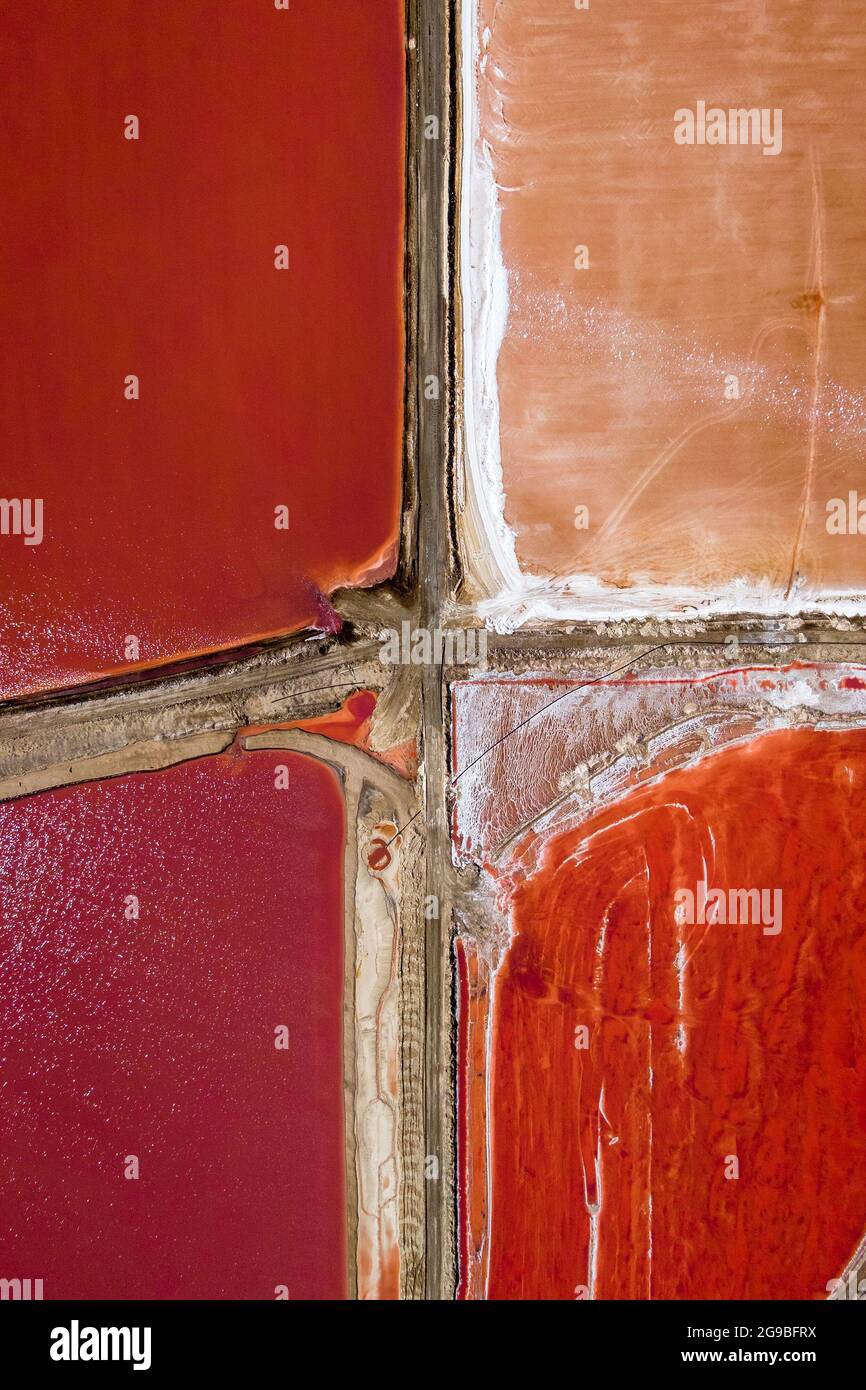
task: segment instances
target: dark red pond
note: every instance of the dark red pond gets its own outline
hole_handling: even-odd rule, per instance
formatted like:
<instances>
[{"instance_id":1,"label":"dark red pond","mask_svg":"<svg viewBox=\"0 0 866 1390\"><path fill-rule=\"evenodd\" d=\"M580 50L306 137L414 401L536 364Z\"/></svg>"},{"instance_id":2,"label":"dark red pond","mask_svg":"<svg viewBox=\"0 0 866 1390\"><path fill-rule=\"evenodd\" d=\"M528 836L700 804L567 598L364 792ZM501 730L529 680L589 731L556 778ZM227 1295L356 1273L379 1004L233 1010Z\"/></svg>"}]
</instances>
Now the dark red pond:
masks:
<instances>
[{"instance_id":1,"label":"dark red pond","mask_svg":"<svg viewBox=\"0 0 866 1390\"><path fill-rule=\"evenodd\" d=\"M0 696L72 684L132 666L155 664L334 619L324 598L339 585L371 583L393 571L399 518L402 445L405 62L402 0L294 0L286 12L263 0L90 0L86 6L7 0L0 15L0 265L3 329L0 357L0 497L23 508L0 519ZM275 268L279 246L288 248L289 269Z\"/></svg>"},{"instance_id":2,"label":"dark red pond","mask_svg":"<svg viewBox=\"0 0 866 1390\"><path fill-rule=\"evenodd\" d=\"M0 807L0 1276L43 1280L45 1299L274 1299L282 1287L290 1298L340 1298L346 1294L346 1220L342 1073L343 941L342 908L343 801L337 778L321 764L287 751L212 756L171 769L56 790ZM276 789L278 766L288 767L288 789Z\"/></svg>"}]
</instances>

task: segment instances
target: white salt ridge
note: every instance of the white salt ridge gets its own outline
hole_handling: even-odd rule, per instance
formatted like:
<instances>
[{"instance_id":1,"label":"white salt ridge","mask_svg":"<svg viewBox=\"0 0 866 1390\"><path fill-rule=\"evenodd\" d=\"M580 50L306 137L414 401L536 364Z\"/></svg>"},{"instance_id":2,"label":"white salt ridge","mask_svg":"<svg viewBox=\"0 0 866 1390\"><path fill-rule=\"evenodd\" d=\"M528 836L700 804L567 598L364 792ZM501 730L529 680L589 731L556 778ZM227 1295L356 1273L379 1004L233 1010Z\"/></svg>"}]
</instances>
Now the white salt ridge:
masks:
<instances>
[{"instance_id":1,"label":"white salt ridge","mask_svg":"<svg viewBox=\"0 0 866 1390\"><path fill-rule=\"evenodd\" d=\"M547 709L541 708L566 690L521 677L483 676L454 685L457 837L455 858L480 862L529 823L538 834L540 853L546 829L563 829L624 794L638 771L651 767L673 749L673 758L660 768L659 778L674 766L691 765L725 746L781 728L804 726L824 730L843 728L866 719L866 691L843 683L866 679L866 667L849 664L787 670L762 668L699 674L647 670L641 678L626 682L617 678L581 688L581 674L575 673L573 689ZM590 787L580 778L570 789L569 774L592 758ZM487 754L509 725L514 731Z\"/></svg>"}]
</instances>

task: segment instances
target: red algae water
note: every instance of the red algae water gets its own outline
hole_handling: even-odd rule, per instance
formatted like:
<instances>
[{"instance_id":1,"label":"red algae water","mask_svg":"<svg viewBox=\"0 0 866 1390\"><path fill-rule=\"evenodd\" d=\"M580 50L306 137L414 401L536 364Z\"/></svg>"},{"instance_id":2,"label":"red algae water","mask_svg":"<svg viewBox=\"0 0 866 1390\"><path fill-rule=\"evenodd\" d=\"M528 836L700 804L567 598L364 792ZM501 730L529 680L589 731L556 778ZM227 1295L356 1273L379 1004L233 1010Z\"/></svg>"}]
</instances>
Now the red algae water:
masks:
<instances>
[{"instance_id":1,"label":"red algae water","mask_svg":"<svg viewBox=\"0 0 866 1390\"><path fill-rule=\"evenodd\" d=\"M311 625L334 625L325 596L337 586L374 583L394 569L399 522L404 364L403 297L405 90L404 18L402 0L294 0L285 12L262 0L92 0L86 7L11 0L0 15L0 224L4 330L0 390L2 498L24 506L0 533L0 697L72 684L137 665L156 664Z\"/></svg>"},{"instance_id":2,"label":"red algae water","mask_svg":"<svg viewBox=\"0 0 866 1390\"><path fill-rule=\"evenodd\" d=\"M339 780L323 765L289 751L212 756L173 768L61 789L0 806L0 1266L5 1277L42 1278L45 1299L341 1299L347 1292L345 1171L342 1075L344 814Z\"/></svg>"},{"instance_id":3,"label":"red algae water","mask_svg":"<svg viewBox=\"0 0 866 1390\"><path fill-rule=\"evenodd\" d=\"M492 1009L463 948L460 956L463 1295L490 1298L821 1299L852 1257L866 1227L866 1075L863 1010L866 999L866 932L861 921L866 878L866 732L793 729L763 734L637 788L545 845L537 871L515 885L511 901L513 936L494 984ZM699 898L701 882L720 893L715 909L684 916L676 906L683 889ZM483 1095L470 1105L485 1067L475 1044L491 1014L487 1124ZM752 886L762 891L761 914L731 911L732 895ZM489 1176L484 1179L484 1128L489 1136ZM484 1290L476 1280L483 1245Z\"/></svg>"}]
</instances>

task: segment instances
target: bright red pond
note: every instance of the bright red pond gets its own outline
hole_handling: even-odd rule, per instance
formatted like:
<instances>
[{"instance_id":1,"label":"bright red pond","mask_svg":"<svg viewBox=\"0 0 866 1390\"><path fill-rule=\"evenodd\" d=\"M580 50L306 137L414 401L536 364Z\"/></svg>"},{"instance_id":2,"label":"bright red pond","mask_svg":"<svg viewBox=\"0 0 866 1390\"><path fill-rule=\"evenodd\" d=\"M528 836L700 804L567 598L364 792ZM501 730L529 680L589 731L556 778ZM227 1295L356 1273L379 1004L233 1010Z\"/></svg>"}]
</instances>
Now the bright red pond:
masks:
<instances>
[{"instance_id":1,"label":"bright red pond","mask_svg":"<svg viewBox=\"0 0 866 1390\"><path fill-rule=\"evenodd\" d=\"M638 788L546 845L538 872L515 884L512 900L514 938L491 990L477 955L460 945L463 1294L496 1298L822 1298L852 1257L866 1227L866 926L866 732L768 732ZM677 920L675 893L704 881L723 891L753 887L782 891L779 923L722 925ZM485 1179L485 1067L489 1066L490 1176ZM492 1006L491 1052L485 1061L485 1021ZM576 1046L581 1026L587 1028L588 1048Z\"/></svg>"},{"instance_id":2,"label":"bright red pond","mask_svg":"<svg viewBox=\"0 0 866 1390\"><path fill-rule=\"evenodd\" d=\"M373 583L394 568L400 499L403 371L402 283L405 71L402 0L294 0L286 12L263 0L91 0L87 6L8 0L0 18L0 253L4 327L0 382L0 498L24 505L0 516L0 696L74 683L130 666L154 664L310 625L332 626L336 620L324 597L340 585ZM289 270L275 268L277 246L289 248ZM126 117L139 120L138 140L125 138ZM139 377L139 400L126 396L129 376Z\"/></svg>"},{"instance_id":3,"label":"bright red pond","mask_svg":"<svg viewBox=\"0 0 866 1390\"><path fill-rule=\"evenodd\" d=\"M0 1269L5 1277L42 1278L45 1299L274 1299L281 1284L293 1298L340 1298L347 1292L342 1063L343 956L342 895L343 806L337 778L321 764L289 752L259 752L208 758L167 770L62 789L0 806L0 1087ZM289 767L289 788L275 789L275 767ZM132 1154L140 1161L139 1179L124 1177ZM275 1047L281 1024L289 1028L289 1049ZM126 917L132 893L140 902L140 917Z\"/></svg>"}]
</instances>

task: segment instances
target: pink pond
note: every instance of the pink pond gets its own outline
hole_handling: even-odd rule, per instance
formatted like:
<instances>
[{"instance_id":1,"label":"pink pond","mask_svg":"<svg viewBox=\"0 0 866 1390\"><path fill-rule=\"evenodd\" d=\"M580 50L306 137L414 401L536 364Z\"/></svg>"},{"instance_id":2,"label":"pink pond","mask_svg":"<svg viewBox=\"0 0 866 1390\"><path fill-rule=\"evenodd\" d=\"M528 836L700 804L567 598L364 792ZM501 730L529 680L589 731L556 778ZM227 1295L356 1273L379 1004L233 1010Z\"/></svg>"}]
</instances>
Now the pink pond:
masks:
<instances>
[{"instance_id":1,"label":"pink pond","mask_svg":"<svg viewBox=\"0 0 866 1390\"><path fill-rule=\"evenodd\" d=\"M342 890L343 806L338 780L325 766L290 752L232 752L168 769L52 791L0 806L0 1276L43 1280L45 1299L211 1299L340 1298L346 1293L342 1036L343 968ZM277 789L279 766L288 768L288 789Z\"/></svg>"}]
</instances>

